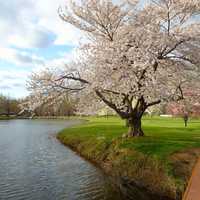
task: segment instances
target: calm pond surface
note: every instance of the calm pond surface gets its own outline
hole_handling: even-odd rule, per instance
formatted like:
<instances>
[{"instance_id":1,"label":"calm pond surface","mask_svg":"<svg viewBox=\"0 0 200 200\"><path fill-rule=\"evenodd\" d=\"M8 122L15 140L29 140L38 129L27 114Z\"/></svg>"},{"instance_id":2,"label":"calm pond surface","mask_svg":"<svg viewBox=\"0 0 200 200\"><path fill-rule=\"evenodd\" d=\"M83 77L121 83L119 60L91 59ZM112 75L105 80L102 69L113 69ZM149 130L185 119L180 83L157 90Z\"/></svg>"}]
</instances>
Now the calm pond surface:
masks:
<instances>
[{"instance_id":1,"label":"calm pond surface","mask_svg":"<svg viewBox=\"0 0 200 200\"><path fill-rule=\"evenodd\" d=\"M12 120L10 121L0 121L0 200L82 200L121 200L122 198L108 178L98 169L91 164L81 158L69 149L59 143L55 137L56 133L65 127L67 127L78 123L74 121L42 120Z\"/></svg>"}]
</instances>

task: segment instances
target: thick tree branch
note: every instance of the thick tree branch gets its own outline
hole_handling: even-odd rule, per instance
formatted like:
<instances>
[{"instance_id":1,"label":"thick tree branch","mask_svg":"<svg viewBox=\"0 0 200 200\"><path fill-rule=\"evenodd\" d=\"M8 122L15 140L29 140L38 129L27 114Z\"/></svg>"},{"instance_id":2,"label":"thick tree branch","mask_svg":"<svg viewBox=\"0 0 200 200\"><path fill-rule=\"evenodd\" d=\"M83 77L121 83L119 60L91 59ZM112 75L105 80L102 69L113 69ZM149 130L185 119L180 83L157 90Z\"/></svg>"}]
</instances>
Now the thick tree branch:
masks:
<instances>
[{"instance_id":1,"label":"thick tree branch","mask_svg":"<svg viewBox=\"0 0 200 200\"><path fill-rule=\"evenodd\" d=\"M178 46L179 46L188 40L180 40L180 41L176 43L173 47L164 52L163 53L162 57L164 58L166 56L171 53L175 50L176 50Z\"/></svg>"},{"instance_id":2,"label":"thick tree branch","mask_svg":"<svg viewBox=\"0 0 200 200\"><path fill-rule=\"evenodd\" d=\"M123 118L127 118L128 116L129 115L125 112L124 112L117 108L117 106L113 103L105 98L105 97L99 90L95 90L96 95L108 106L114 110Z\"/></svg>"},{"instance_id":3,"label":"thick tree branch","mask_svg":"<svg viewBox=\"0 0 200 200\"><path fill-rule=\"evenodd\" d=\"M175 59L189 62L190 63L195 65L196 64L198 63L196 62L195 62L191 59L188 58L184 56L172 55L170 56L166 56L165 59Z\"/></svg>"},{"instance_id":4,"label":"thick tree branch","mask_svg":"<svg viewBox=\"0 0 200 200\"><path fill-rule=\"evenodd\" d=\"M67 75L62 76L58 79L55 80L57 81L64 80L65 79L78 81L85 84L90 84L90 82L80 77L76 77L72 74Z\"/></svg>"},{"instance_id":5,"label":"thick tree branch","mask_svg":"<svg viewBox=\"0 0 200 200\"><path fill-rule=\"evenodd\" d=\"M161 103L161 100L158 100L147 104L146 107L150 107Z\"/></svg>"}]
</instances>

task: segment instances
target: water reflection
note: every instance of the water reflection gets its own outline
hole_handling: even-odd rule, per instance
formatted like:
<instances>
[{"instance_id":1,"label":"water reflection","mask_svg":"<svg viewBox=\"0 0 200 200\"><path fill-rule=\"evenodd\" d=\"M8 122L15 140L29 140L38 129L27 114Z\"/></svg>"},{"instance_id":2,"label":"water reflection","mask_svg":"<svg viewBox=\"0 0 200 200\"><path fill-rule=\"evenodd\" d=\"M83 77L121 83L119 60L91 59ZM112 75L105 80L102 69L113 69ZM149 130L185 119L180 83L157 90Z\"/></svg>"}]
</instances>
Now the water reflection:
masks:
<instances>
[{"instance_id":1,"label":"water reflection","mask_svg":"<svg viewBox=\"0 0 200 200\"><path fill-rule=\"evenodd\" d=\"M63 128L78 123L74 121L69 121L29 120L15 120L11 121L0 121L0 199L5 200L58 200L121 200L122 198L117 190L106 176L98 169L78 156L73 152L60 144L55 138L55 133Z\"/></svg>"}]
</instances>

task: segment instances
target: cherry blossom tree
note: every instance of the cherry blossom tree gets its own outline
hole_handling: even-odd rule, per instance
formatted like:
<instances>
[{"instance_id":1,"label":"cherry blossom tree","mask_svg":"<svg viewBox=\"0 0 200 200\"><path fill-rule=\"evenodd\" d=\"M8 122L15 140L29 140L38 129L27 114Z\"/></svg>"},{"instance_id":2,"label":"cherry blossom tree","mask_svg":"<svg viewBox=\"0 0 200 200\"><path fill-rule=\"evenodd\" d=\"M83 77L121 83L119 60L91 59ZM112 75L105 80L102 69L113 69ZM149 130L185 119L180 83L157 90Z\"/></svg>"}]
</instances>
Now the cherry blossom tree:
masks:
<instances>
[{"instance_id":1,"label":"cherry blossom tree","mask_svg":"<svg viewBox=\"0 0 200 200\"><path fill-rule=\"evenodd\" d=\"M200 0L152 0L143 6L139 5L139 1L131 0L114 3L110 0L71 0L69 4L64 8L59 8L59 16L66 22L71 24L86 33L87 39L87 43L80 47L82 54L81 59L72 67L66 66L64 70L52 71L48 70L40 74L33 75L29 84L29 88L34 96L40 99L45 99L49 97L50 101L62 98L62 94L66 92L84 94L96 101L94 103L99 104L99 100L112 109L123 119L127 120L129 127L128 136L144 136L141 124L141 119L145 111L152 106L165 102L174 101L179 101L184 99L184 91L191 87L194 83L197 88L199 85L200 65L199 61L200 53L200 26L199 22L200 4ZM93 102L85 98L86 101Z\"/></svg>"}]
</instances>

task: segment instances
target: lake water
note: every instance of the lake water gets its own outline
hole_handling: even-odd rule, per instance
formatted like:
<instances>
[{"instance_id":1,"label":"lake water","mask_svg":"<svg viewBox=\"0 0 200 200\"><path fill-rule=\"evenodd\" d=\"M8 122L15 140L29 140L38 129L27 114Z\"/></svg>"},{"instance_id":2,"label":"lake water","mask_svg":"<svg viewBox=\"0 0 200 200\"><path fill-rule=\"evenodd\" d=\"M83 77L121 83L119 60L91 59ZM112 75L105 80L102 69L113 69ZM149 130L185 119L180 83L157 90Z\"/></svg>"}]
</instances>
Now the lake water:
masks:
<instances>
[{"instance_id":1,"label":"lake water","mask_svg":"<svg viewBox=\"0 0 200 200\"><path fill-rule=\"evenodd\" d=\"M122 198L117 190L108 178L97 168L77 155L69 149L59 143L55 137L57 132L66 127L76 124L78 122L72 121L44 120L13 120L9 121L0 121L0 200L121 200Z\"/></svg>"}]
</instances>

